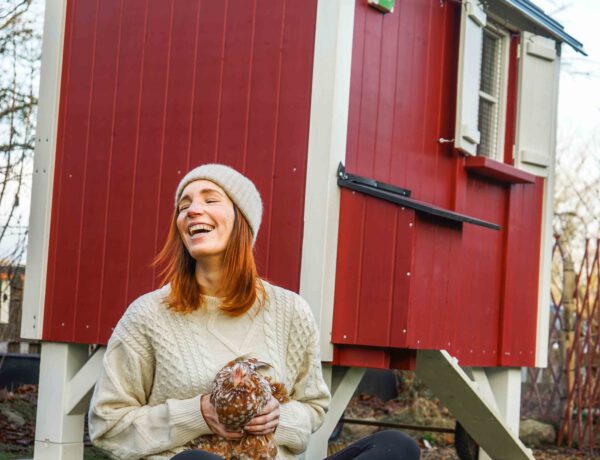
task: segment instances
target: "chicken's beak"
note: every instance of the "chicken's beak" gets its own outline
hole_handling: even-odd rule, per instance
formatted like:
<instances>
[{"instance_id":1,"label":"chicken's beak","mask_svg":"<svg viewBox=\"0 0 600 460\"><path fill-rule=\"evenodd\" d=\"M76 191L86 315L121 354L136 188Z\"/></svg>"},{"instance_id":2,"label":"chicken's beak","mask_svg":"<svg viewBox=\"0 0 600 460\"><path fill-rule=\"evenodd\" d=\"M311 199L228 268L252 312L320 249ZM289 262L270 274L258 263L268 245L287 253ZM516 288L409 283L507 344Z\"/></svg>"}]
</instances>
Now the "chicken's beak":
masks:
<instances>
[{"instance_id":1,"label":"chicken's beak","mask_svg":"<svg viewBox=\"0 0 600 460\"><path fill-rule=\"evenodd\" d=\"M245 375L244 371L240 366L236 366L233 370L232 374L233 380L233 386L236 387L242 383L244 379Z\"/></svg>"}]
</instances>

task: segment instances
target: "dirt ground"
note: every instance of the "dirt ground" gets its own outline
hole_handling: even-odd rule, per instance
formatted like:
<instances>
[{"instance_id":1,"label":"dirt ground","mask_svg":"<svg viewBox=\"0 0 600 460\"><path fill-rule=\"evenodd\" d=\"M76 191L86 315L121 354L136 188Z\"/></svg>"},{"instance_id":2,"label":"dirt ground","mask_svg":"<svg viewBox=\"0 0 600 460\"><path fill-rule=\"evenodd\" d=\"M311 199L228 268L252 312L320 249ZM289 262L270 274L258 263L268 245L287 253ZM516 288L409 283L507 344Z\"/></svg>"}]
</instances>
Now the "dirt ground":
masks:
<instances>
[{"instance_id":1,"label":"dirt ground","mask_svg":"<svg viewBox=\"0 0 600 460\"><path fill-rule=\"evenodd\" d=\"M533 449L534 457L538 460L554 460L558 459L565 460L589 460L595 458L584 453L578 453L569 449L549 447L544 449ZM453 446L448 446L444 447L435 447L431 449L422 449L422 453L421 460L459 460L459 458L456 454Z\"/></svg>"},{"instance_id":2,"label":"dirt ground","mask_svg":"<svg viewBox=\"0 0 600 460\"><path fill-rule=\"evenodd\" d=\"M389 401L385 402L374 396L364 395L355 396L348 406L344 415L345 418L413 425L424 427L437 427L449 429L452 433L439 433L427 431L417 431L403 430L419 443L422 452L421 460L460 460L455 451L453 430L455 426L455 420L448 410L433 394L429 389L415 378L414 373L408 372L398 372L396 376L398 397ZM600 459L600 451L596 450L594 455L586 451L582 452L565 447L558 447L554 445L544 445L532 450L537 460ZM335 442L330 443L330 453L338 450L349 443L377 431L378 427L359 425L344 425L343 429Z\"/></svg>"},{"instance_id":3,"label":"dirt ground","mask_svg":"<svg viewBox=\"0 0 600 460\"><path fill-rule=\"evenodd\" d=\"M425 387L414 381L414 377L407 373L398 377L398 398L385 402L374 396L362 395L353 398L344 415L345 418L414 425L430 427L454 428L455 421L447 410ZM37 387L33 385L25 385L12 392L0 389L0 460L32 458L35 427L35 415L37 399ZM418 430L419 431L404 431L419 443L422 453L421 460L459 460L454 447L454 437L452 433L440 433ZM368 435L380 429L376 426L369 426L344 423L335 440L330 441L330 453L336 452L352 441ZM588 453L550 445L533 451L537 460L573 459L581 460L596 458ZM103 452L94 448L87 440L85 450L85 460L104 460L109 459Z\"/></svg>"}]
</instances>

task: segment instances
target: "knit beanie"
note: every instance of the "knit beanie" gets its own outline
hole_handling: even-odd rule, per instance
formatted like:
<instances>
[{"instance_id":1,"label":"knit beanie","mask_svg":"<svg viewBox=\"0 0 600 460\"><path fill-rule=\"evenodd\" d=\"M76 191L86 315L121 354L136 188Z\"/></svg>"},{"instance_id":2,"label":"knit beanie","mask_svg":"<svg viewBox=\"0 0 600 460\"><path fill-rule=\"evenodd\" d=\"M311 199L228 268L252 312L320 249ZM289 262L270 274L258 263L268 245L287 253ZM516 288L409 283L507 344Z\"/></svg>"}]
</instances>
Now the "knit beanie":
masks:
<instances>
[{"instance_id":1,"label":"knit beanie","mask_svg":"<svg viewBox=\"0 0 600 460\"><path fill-rule=\"evenodd\" d=\"M178 185L175 197L175 208L177 206L184 188L190 183L197 180L208 180L220 186L232 201L238 208L246 219L251 228L253 235L253 244L256 240L261 221L263 205L260 195L254 184L246 177L232 168L228 166L220 164L204 164L189 171L182 179Z\"/></svg>"}]
</instances>

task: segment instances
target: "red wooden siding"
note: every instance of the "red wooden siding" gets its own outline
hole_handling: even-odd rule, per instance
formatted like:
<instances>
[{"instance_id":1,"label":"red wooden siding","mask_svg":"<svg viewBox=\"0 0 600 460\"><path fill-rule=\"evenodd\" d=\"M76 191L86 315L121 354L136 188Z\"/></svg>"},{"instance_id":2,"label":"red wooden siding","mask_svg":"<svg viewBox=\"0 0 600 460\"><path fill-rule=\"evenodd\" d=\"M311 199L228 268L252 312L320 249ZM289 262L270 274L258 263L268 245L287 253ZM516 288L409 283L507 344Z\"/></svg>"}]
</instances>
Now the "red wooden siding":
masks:
<instances>
[{"instance_id":1,"label":"red wooden siding","mask_svg":"<svg viewBox=\"0 0 600 460\"><path fill-rule=\"evenodd\" d=\"M454 130L452 113L457 49L458 23L455 17L447 13L449 9L434 1L405 0L397 3L394 14L383 15L358 0L356 4L346 165L349 171L360 171L361 175L372 177L388 183L402 184L422 200L446 208L451 205L452 189L448 177L452 176L455 163L446 145L436 141L441 136L452 139ZM402 155L398 152L411 152Z\"/></svg>"},{"instance_id":2,"label":"red wooden siding","mask_svg":"<svg viewBox=\"0 0 600 460\"><path fill-rule=\"evenodd\" d=\"M501 334L499 343L500 365L511 365L515 362L533 362L535 354L537 310L530 307L538 302L538 278L540 258L541 233L538 228L542 218L542 209L541 204L543 200L544 182L541 178L537 178L535 186L514 185L507 206L507 223L510 227L505 243L505 274L501 314Z\"/></svg>"},{"instance_id":3,"label":"red wooden siding","mask_svg":"<svg viewBox=\"0 0 600 460\"><path fill-rule=\"evenodd\" d=\"M257 184L266 207L256 249L260 274L289 289L298 290L299 282L316 2L172 0L73 0L68 2L51 230L44 331L44 340L103 344L129 302L157 285L155 272L149 265L165 238L172 210L175 185L187 169L200 163L216 161L231 165L246 173Z\"/></svg>"},{"instance_id":4,"label":"red wooden siding","mask_svg":"<svg viewBox=\"0 0 600 460\"><path fill-rule=\"evenodd\" d=\"M512 184L467 172L464 158L438 138L453 138L460 6L454 2L402 0L392 14L383 15L357 0L356 7L346 166L349 172L410 189L415 199L501 225L501 231L435 218L347 190L342 190L333 333L334 363L380 367L411 365L411 360L392 358L407 349L446 349L465 365L534 365L543 179L531 184ZM514 141L516 82L516 38L512 42L506 139L507 151Z\"/></svg>"},{"instance_id":5,"label":"red wooden siding","mask_svg":"<svg viewBox=\"0 0 600 460\"><path fill-rule=\"evenodd\" d=\"M505 132L504 157L504 162L511 165L514 165L513 150L513 146L515 142L516 128L516 122L518 75L518 50L520 43L520 35L512 35L510 41L510 50L507 89L506 123Z\"/></svg>"}]
</instances>

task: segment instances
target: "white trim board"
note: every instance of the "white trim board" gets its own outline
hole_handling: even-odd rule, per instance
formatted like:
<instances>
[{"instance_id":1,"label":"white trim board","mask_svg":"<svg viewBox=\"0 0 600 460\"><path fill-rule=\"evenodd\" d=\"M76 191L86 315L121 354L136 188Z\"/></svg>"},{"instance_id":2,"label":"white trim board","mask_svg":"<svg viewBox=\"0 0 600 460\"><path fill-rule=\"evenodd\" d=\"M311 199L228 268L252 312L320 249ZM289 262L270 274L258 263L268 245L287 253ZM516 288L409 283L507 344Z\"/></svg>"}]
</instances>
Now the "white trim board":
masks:
<instances>
[{"instance_id":1,"label":"white trim board","mask_svg":"<svg viewBox=\"0 0 600 460\"><path fill-rule=\"evenodd\" d=\"M321 357L323 361L333 361L333 347L330 342L332 326L339 220L340 192L338 188L336 175L338 163L345 160L349 103L351 66L355 4L355 0L318 0L317 10L309 135L304 216L304 226L300 283L300 293L311 306L321 334Z\"/></svg>"},{"instance_id":2,"label":"white trim board","mask_svg":"<svg viewBox=\"0 0 600 460\"><path fill-rule=\"evenodd\" d=\"M21 337L28 339L41 339L44 312L52 198L55 158L59 112L60 90L67 1L63 0L46 1L43 38L41 72L35 146L31 206L29 224L28 243L21 329Z\"/></svg>"}]
</instances>

